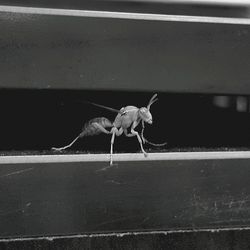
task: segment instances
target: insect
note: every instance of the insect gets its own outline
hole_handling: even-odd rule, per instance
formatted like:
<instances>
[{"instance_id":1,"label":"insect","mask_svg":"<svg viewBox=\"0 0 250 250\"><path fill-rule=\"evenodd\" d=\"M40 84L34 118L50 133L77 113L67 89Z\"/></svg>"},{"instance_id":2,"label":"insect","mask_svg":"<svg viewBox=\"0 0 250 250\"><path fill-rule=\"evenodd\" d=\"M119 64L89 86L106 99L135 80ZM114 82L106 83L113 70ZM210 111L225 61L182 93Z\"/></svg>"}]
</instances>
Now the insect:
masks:
<instances>
[{"instance_id":1,"label":"insect","mask_svg":"<svg viewBox=\"0 0 250 250\"><path fill-rule=\"evenodd\" d=\"M128 137L132 137L136 136L138 141L140 145L141 150L146 158L147 154L142 145L146 143L156 146L163 146L167 143L156 144L149 141L144 137L143 132L144 134L145 123L152 124L153 120L150 110L151 105L157 101L157 94L154 94L148 103L147 107L143 107L139 108L138 107L129 105L130 106L123 107L119 110L114 109L106 106L94 103L90 103L99 107L104 108L117 113L117 115L113 123L106 118L102 117L94 118L85 124L83 128L81 133L69 144L63 147L58 148L54 147L51 149L57 151L61 151L70 147L80 138L86 136L96 135L101 133L112 134L111 140L110 153L110 165L114 164L113 163L113 148L115 136L119 136L123 134ZM135 129L141 122L142 124L142 130L140 135ZM128 130L130 127L130 133Z\"/></svg>"}]
</instances>

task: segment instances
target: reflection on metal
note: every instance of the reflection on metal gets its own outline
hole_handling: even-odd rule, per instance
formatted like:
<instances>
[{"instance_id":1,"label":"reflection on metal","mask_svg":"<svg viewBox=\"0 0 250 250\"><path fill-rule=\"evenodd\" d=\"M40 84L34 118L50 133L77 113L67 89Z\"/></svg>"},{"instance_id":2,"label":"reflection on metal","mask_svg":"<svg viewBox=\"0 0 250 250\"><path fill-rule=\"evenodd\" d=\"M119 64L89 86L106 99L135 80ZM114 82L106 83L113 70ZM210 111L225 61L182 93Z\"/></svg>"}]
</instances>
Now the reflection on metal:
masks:
<instances>
[{"instance_id":1,"label":"reflection on metal","mask_svg":"<svg viewBox=\"0 0 250 250\"><path fill-rule=\"evenodd\" d=\"M249 110L249 97L247 96L220 96L222 95L213 97L213 105L220 108L229 108L238 112L248 112Z\"/></svg>"},{"instance_id":2,"label":"reflection on metal","mask_svg":"<svg viewBox=\"0 0 250 250\"><path fill-rule=\"evenodd\" d=\"M238 112L247 112L248 108L248 98L243 96L238 96L236 102L236 107Z\"/></svg>"},{"instance_id":3,"label":"reflection on metal","mask_svg":"<svg viewBox=\"0 0 250 250\"><path fill-rule=\"evenodd\" d=\"M229 108L230 106L230 96L215 96L213 99L213 104L218 107L223 108Z\"/></svg>"},{"instance_id":4,"label":"reflection on metal","mask_svg":"<svg viewBox=\"0 0 250 250\"><path fill-rule=\"evenodd\" d=\"M233 24L250 25L250 19L246 18L229 18L217 17L195 16L171 15L159 14L139 13L117 12L102 11L82 10L65 9L47 8L24 7L16 6L0 6L0 12L4 12L24 14L44 15L67 16L83 17L104 18L129 19L142 20L163 21L186 22L205 23L228 24Z\"/></svg>"}]
</instances>

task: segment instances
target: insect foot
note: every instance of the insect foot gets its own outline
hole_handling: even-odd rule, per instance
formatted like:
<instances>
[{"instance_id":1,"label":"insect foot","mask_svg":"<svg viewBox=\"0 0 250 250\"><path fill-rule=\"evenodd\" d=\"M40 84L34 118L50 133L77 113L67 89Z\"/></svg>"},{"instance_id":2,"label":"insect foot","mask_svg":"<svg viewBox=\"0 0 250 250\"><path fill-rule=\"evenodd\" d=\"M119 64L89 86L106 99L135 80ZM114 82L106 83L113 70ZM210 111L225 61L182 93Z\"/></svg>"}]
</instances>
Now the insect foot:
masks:
<instances>
[{"instance_id":1,"label":"insect foot","mask_svg":"<svg viewBox=\"0 0 250 250\"><path fill-rule=\"evenodd\" d=\"M52 147L51 150L61 152L59 151L63 151L63 149L61 148Z\"/></svg>"}]
</instances>

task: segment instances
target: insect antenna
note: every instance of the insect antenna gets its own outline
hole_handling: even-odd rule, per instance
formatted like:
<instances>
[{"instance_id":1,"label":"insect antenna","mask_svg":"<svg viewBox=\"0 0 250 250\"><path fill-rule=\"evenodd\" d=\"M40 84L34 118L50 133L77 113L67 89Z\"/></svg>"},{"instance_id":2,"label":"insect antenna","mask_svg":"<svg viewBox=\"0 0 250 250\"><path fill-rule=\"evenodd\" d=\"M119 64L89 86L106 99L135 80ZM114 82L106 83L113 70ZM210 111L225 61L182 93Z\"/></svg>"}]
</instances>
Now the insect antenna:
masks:
<instances>
[{"instance_id":1,"label":"insect antenna","mask_svg":"<svg viewBox=\"0 0 250 250\"><path fill-rule=\"evenodd\" d=\"M145 126L144 121L142 121L142 126L141 137L144 143L147 143L153 146L163 146L167 145L167 142L161 143L154 143L147 140L144 136L144 132Z\"/></svg>"},{"instance_id":2,"label":"insect antenna","mask_svg":"<svg viewBox=\"0 0 250 250\"><path fill-rule=\"evenodd\" d=\"M147 109L150 110L151 105L159 99L155 97L157 97L157 94L154 94L150 100L147 106Z\"/></svg>"},{"instance_id":3,"label":"insect antenna","mask_svg":"<svg viewBox=\"0 0 250 250\"><path fill-rule=\"evenodd\" d=\"M116 109L103 105L91 102L87 101L84 102L98 107L103 108L110 111L117 113L120 113L120 110Z\"/></svg>"},{"instance_id":4,"label":"insect antenna","mask_svg":"<svg viewBox=\"0 0 250 250\"><path fill-rule=\"evenodd\" d=\"M142 121L142 127L141 136L144 143L147 143L153 146L163 146L167 144L166 142L162 143L154 143L147 140L144 136L144 132L145 126L144 121ZM158 100L157 95L157 93L153 95L150 100L147 106L147 109L150 110L151 105L157 101Z\"/></svg>"}]
</instances>

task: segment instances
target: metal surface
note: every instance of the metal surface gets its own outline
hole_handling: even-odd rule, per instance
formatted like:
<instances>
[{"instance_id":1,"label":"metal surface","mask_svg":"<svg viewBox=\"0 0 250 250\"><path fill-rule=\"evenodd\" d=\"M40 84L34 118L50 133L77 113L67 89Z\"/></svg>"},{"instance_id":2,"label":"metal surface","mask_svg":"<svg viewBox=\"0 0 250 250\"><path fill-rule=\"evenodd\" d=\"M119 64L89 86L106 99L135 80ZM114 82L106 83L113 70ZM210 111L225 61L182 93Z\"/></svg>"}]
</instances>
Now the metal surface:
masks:
<instances>
[{"instance_id":1,"label":"metal surface","mask_svg":"<svg viewBox=\"0 0 250 250\"><path fill-rule=\"evenodd\" d=\"M114 154L114 158L115 162L138 162L136 161L145 162L152 161L191 160L211 160L234 159L250 159L250 151L243 151L237 150L235 151L216 151L184 152L169 152L153 153L149 153L147 157L144 157L143 153L124 153ZM80 154L71 154L66 151L62 151L61 153L50 152L48 151L46 155L36 155L32 152L21 155L4 155L0 156L0 164L20 164L27 163L25 164L34 163L67 163L80 162L84 163L89 162L109 162L110 154Z\"/></svg>"},{"instance_id":2,"label":"metal surface","mask_svg":"<svg viewBox=\"0 0 250 250\"><path fill-rule=\"evenodd\" d=\"M234 17L249 18L249 6L244 0L236 1L232 5L232 1L222 2L217 1L217 5L215 2L206 2L200 3L197 1L183 1L183 4L179 1L167 1L155 0L157 1L139 0L134 1L132 0L115 0L117 1L109 0L63 0L59 1L43 0L38 0L34 1L30 0L11 0L13 1L5 0L0 0L0 5L29 7L52 8L70 9L85 10L108 11L128 12L141 13L153 13L175 15L185 15L206 16L229 17Z\"/></svg>"},{"instance_id":3,"label":"metal surface","mask_svg":"<svg viewBox=\"0 0 250 250\"><path fill-rule=\"evenodd\" d=\"M168 231L186 229L204 229L249 227L250 214L249 205L250 190L249 179L249 159L233 159L231 160L205 160L171 161L125 162L120 162L112 168L107 168L107 162L50 163L30 164L1 164L0 169L0 234L1 238L12 237L59 235L97 233L143 231L150 231L161 230Z\"/></svg>"},{"instance_id":4,"label":"metal surface","mask_svg":"<svg viewBox=\"0 0 250 250\"><path fill-rule=\"evenodd\" d=\"M23 14L34 15L42 15L63 16L78 17L107 18L118 19L141 20L157 21L170 22L190 22L222 24L227 24L250 25L250 19L246 18L224 17L200 16L173 15L158 14L148 13L140 13L126 12L118 11L120 12L108 11L82 10L67 9L45 8L28 7L12 6L0 6L0 12L7 13Z\"/></svg>"},{"instance_id":5,"label":"metal surface","mask_svg":"<svg viewBox=\"0 0 250 250\"><path fill-rule=\"evenodd\" d=\"M43 88L70 89L150 91L202 93L219 93L250 94L250 88L248 82L250 60L246 52L250 50L250 27L245 25L197 23L166 21L118 19L111 18L38 15L2 12L0 16L1 20L0 27L1 36L0 47L1 54L0 67L1 78L0 87L5 88L28 88L39 89Z\"/></svg>"},{"instance_id":6,"label":"metal surface","mask_svg":"<svg viewBox=\"0 0 250 250\"><path fill-rule=\"evenodd\" d=\"M46 249L58 249L62 250L77 249L97 250L101 249L105 250L114 249L123 249L130 250L141 249L146 250L157 249L194 250L209 249L213 250L232 249L248 250L250 247L249 238L250 240L249 229L247 230L204 231L199 231L175 233L166 233L162 232L156 233L124 234L102 235L88 235L84 236L80 235L75 235L67 237L57 237L41 238L0 240L0 248L9 250Z\"/></svg>"}]
</instances>

